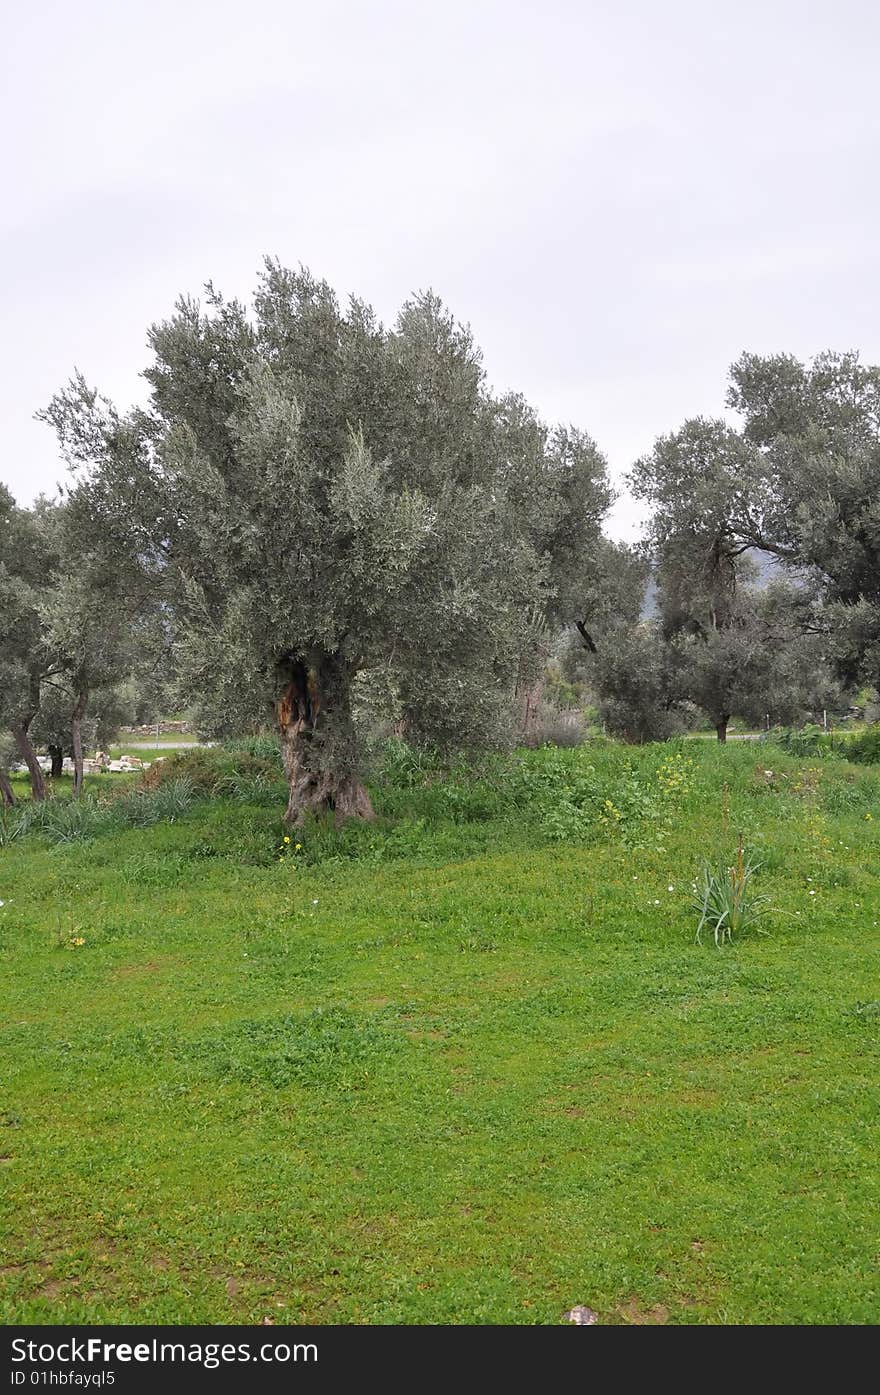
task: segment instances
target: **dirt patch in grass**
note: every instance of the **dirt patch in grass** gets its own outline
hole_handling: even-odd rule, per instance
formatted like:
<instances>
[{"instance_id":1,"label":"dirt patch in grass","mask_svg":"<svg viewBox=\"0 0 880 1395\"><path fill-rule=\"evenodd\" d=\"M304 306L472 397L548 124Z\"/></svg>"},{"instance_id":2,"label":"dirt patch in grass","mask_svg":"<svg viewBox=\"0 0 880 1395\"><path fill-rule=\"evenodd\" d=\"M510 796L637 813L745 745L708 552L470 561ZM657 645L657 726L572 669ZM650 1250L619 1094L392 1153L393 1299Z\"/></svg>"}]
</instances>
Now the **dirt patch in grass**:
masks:
<instances>
[{"instance_id":1,"label":"dirt patch in grass","mask_svg":"<svg viewBox=\"0 0 880 1395\"><path fill-rule=\"evenodd\" d=\"M135 977L145 974L157 973L172 966L176 961L171 959L167 959L162 961L152 960L145 962L118 966L113 972L111 976L114 980Z\"/></svg>"},{"instance_id":2,"label":"dirt patch in grass","mask_svg":"<svg viewBox=\"0 0 880 1395\"><path fill-rule=\"evenodd\" d=\"M633 1296L618 1306L617 1311L627 1324L634 1325L663 1325L668 1321L669 1311L665 1304L659 1303L645 1307L637 1297Z\"/></svg>"}]
</instances>

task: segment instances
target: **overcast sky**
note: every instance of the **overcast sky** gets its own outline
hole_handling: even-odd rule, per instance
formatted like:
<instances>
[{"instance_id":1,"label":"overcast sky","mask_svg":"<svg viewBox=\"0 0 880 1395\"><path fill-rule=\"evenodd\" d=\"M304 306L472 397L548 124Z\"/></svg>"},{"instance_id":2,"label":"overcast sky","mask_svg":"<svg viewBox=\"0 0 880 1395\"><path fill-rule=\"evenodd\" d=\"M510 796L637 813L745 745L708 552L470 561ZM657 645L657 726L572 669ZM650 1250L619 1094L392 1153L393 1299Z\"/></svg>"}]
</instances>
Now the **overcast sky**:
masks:
<instances>
[{"instance_id":1,"label":"overcast sky","mask_svg":"<svg viewBox=\"0 0 880 1395\"><path fill-rule=\"evenodd\" d=\"M880 362L879 8L875 1L705 0L432 0L309 0L80 0L5 7L0 103L4 136L2 221L3 327L0 374L3 451L0 476L24 503L65 475L50 430L32 418L75 367L122 406L142 395L146 326L210 278L227 294L249 295L263 254L307 265L343 293L358 292L388 321L411 291L431 285L474 331L494 386L521 389L547 419L572 421L595 436L616 475L688 415L722 411L727 365L745 349L810 356L825 347L859 348L867 361ZM610 531L631 536L638 510L624 498L617 504Z\"/></svg>"}]
</instances>

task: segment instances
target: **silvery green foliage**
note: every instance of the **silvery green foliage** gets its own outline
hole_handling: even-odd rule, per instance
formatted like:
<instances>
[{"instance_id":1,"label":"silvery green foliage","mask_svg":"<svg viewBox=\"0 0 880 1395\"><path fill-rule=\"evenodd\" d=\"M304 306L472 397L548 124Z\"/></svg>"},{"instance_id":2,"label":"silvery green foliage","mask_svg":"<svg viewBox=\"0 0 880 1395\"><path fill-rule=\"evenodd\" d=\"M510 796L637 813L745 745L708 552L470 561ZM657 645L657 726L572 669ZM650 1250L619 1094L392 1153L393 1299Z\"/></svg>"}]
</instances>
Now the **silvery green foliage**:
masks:
<instances>
[{"instance_id":1,"label":"silvery green foliage","mask_svg":"<svg viewBox=\"0 0 880 1395\"><path fill-rule=\"evenodd\" d=\"M616 631L611 642L601 644L591 664L591 681L597 700L600 715L609 733L635 743L664 740L683 732L692 724L692 712L687 709L682 681L679 646L665 638L658 622L644 621L628 628L622 627Z\"/></svg>"},{"instance_id":2,"label":"silvery green foliage","mask_svg":"<svg viewBox=\"0 0 880 1395\"><path fill-rule=\"evenodd\" d=\"M497 730L512 694L525 612L570 606L609 500L602 458L589 438L570 430L549 432L519 397L493 398L470 333L429 293L411 299L390 331L357 299L342 308L326 282L267 263L251 310L208 289L207 304L181 299L172 318L153 327L150 409L121 417L77 379L47 411L73 464L80 466L79 504L115 538L124 533L129 566L165 597L175 627L177 660L187 692L218 729L238 726L284 694L302 664L325 691L320 731L305 753L313 765L340 773L357 768L359 755L351 721L351 689L355 676L378 668L391 676L411 728L435 740L461 745Z\"/></svg>"},{"instance_id":3,"label":"silvery green foliage","mask_svg":"<svg viewBox=\"0 0 880 1395\"><path fill-rule=\"evenodd\" d=\"M825 661L824 644L819 636L805 632L803 613L810 601L795 589L779 581L765 591L743 590L736 597L724 627L679 637L678 644L682 690L719 727L735 715L757 726L799 724L837 701L838 692Z\"/></svg>"},{"instance_id":4,"label":"silvery green foliage","mask_svg":"<svg viewBox=\"0 0 880 1395\"><path fill-rule=\"evenodd\" d=\"M841 672L850 682L862 677L875 684L880 673L880 367L861 364L857 354L826 352L806 366L787 354L765 357L746 354L732 367L728 403L743 416L743 435L758 457L762 479L743 524L748 535L782 558L808 570L816 582L823 604L816 617L829 633Z\"/></svg>"},{"instance_id":5,"label":"silvery green foliage","mask_svg":"<svg viewBox=\"0 0 880 1395\"><path fill-rule=\"evenodd\" d=\"M90 740L99 730L96 721L83 727L89 708L100 717L95 700L103 707L104 730L108 732L117 703L108 690L133 666L137 624L120 579L126 567L125 557L82 510L80 499L52 503L40 498L32 509L17 509L7 491L0 487L0 704L0 724L14 731L19 758L30 760L33 794L40 796L42 776L35 764L34 743L50 745L65 751L76 745L72 735L74 726Z\"/></svg>"},{"instance_id":6,"label":"silvery green foliage","mask_svg":"<svg viewBox=\"0 0 880 1395\"><path fill-rule=\"evenodd\" d=\"M64 674L42 684L40 707L32 724L30 733L35 746L49 748L55 747L67 757L72 755L72 720L76 696L66 684ZM98 687L90 692L88 715L82 722L83 745L87 750L104 749L116 739L120 726L132 719L132 707L127 701L124 686Z\"/></svg>"},{"instance_id":7,"label":"silvery green foliage","mask_svg":"<svg viewBox=\"0 0 880 1395\"><path fill-rule=\"evenodd\" d=\"M402 734L405 725L404 714L397 677L388 666L378 666L355 675L352 689L352 712L354 723L363 743L372 750L393 736Z\"/></svg>"},{"instance_id":8,"label":"silvery green foliage","mask_svg":"<svg viewBox=\"0 0 880 1395\"><path fill-rule=\"evenodd\" d=\"M664 638L675 642L681 694L709 715L722 740L732 715L763 723L768 713L774 721L788 722L823 704L832 689L822 647L811 633L811 596L807 590L780 580L763 592L755 589L750 533L755 496L760 494L762 463L754 446L723 422L693 419L674 434L658 439L651 454L638 462L632 476L634 491L653 506L648 535L656 564L657 597Z\"/></svg>"},{"instance_id":9,"label":"silvery green foliage","mask_svg":"<svg viewBox=\"0 0 880 1395\"><path fill-rule=\"evenodd\" d=\"M71 552L64 550L59 568L52 585L40 602L39 611L44 644L53 657L54 667L74 696L108 686L123 675L130 666L130 629L124 607L111 588L103 584L91 573L86 558L74 546Z\"/></svg>"},{"instance_id":10,"label":"silvery green foliage","mask_svg":"<svg viewBox=\"0 0 880 1395\"><path fill-rule=\"evenodd\" d=\"M0 484L0 728L14 735L17 756L30 764L33 796L40 798L44 792L44 784L28 733L40 702L41 683L57 668L42 624L41 607L50 590L57 565L57 510L41 498L31 510L17 508L8 490Z\"/></svg>"},{"instance_id":11,"label":"silvery green foliage","mask_svg":"<svg viewBox=\"0 0 880 1395\"><path fill-rule=\"evenodd\" d=\"M50 755L72 756L72 722L76 697L59 676L41 684L40 707L30 727L30 737L36 747L46 749ZM87 749L94 746L97 734L95 724L90 718L82 723L83 740Z\"/></svg>"},{"instance_id":12,"label":"silvery green foliage","mask_svg":"<svg viewBox=\"0 0 880 1395\"><path fill-rule=\"evenodd\" d=\"M648 546L655 564L659 607L665 633L707 634L727 626L738 588L747 581L753 570L747 558L748 546L742 535L742 522L757 485L757 464L754 450L726 423L698 418L685 422L678 432L658 439L651 453L638 461L631 472L632 491L652 508L648 528Z\"/></svg>"},{"instance_id":13,"label":"silvery green foliage","mask_svg":"<svg viewBox=\"0 0 880 1395\"><path fill-rule=\"evenodd\" d=\"M645 615L651 566L643 551L627 544L602 538L594 554L593 565L584 569L577 608L568 618L570 627L559 650L567 673L572 677L580 669L590 672L590 657L615 646L620 635L631 631Z\"/></svg>"}]
</instances>

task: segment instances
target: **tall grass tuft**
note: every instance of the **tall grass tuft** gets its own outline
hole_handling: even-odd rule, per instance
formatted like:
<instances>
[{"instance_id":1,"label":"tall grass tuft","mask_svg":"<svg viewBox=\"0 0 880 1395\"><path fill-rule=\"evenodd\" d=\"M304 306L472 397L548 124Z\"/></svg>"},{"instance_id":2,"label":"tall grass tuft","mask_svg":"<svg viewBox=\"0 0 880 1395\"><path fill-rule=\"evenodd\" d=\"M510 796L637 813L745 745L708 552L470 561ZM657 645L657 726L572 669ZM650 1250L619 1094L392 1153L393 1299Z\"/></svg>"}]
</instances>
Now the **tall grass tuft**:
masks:
<instances>
[{"instance_id":1,"label":"tall grass tuft","mask_svg":"<svg viewBox=\"0 0 880 1395\"><path fill-rule=\"evenodd\" d=\"M701 913L696 935L696 942L701 944L703 930L707 925L711 928L715 944L720 947L756 924L766 911L768 902L766 897L754 894L751 883L759 865L745 855L742 836L740 834L735 862L732 866L716 868L706 861L695 884L694 906Z\"/></svg>"},{"instance_id":2,"label":"tall grass tuft","mask_svg":"<svg viewBox=\"0 0 880 1395\"><path fill-rule=\"evenodd\" d=\"M132 790L114 801L111 808L117 822L130 827L145 827L163 821L171 822L189 811L196 799L197 792L192 780L185 776L179 776L163 783L153 790Z\"/></svg>"}]
</instances>

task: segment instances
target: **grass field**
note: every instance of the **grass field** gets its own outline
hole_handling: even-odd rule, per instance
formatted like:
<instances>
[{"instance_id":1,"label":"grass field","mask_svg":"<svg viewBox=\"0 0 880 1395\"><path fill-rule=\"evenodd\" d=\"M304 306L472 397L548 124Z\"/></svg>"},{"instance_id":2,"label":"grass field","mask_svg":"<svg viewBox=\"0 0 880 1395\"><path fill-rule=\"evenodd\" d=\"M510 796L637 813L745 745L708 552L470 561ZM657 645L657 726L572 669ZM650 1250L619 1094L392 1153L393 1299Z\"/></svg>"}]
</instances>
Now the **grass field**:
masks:
<instances>
[{"instance_id":1,"label":"grass field","mask_svg":"<svg viewBox=\"0 0 880 1395\"><path fill-rule=\"evenodd\" d=\"M381 817L376 828L314 829L284 845L277 800L238 795L196 803L177 820L53 845L33 834L0 848L0 948L2 967L0 1293L6 1322L44 1322L557 1323L572 1304L589 1304L606 1323L866 1323L880 1319L880 1165L877 1152L880 1021L880 769L791 756L745 743L536 752L445 779L400 766L375 788ZM695 944L691 885L705 854L732 859L738 832L762 865L756 881L770 904L761 928L722 948Z\"/></svg>"}]
</instances>

